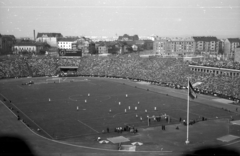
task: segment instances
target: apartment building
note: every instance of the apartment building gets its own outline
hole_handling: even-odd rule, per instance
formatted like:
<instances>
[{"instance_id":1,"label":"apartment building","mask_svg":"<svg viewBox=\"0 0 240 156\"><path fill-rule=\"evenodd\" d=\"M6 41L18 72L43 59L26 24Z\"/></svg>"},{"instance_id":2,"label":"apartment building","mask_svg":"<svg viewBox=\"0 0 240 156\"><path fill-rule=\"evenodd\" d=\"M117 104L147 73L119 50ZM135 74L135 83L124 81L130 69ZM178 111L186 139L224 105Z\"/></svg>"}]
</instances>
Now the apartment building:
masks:
<instances>
[{"instance_id":1,"label":"apartment building","mask_svg":"<svg viewBox=\"0 0 240 156\"><path fill-rule=\"evenodd\" d=\"M179 56L193 54L195 50L195 42L193 38L169 38L165 39L156 39L153 44L153 50L156 54L165 55L172 55Z\"/></svg>"},{"instance_id":2,"label":"apartment building","mask_svg":"<svg viewBox=\"0 0 240 156\"><path fill-rule=\"evenodd\" d=\"M235 49L240 45L240 39L238 38L227 38L224 42L224 55L229 59L234 59L235 55L234 57L235 53Z\"/></svg>"},{"instance_id":3,"label":"apartment building","mask_svg":"<svg viewBox=\"0 0 240 156\"><path fill-rule=\"evenodd\" d=\"M239 62L240 64L240 46L239 46L235 49L234 62Z\"/></svg>"},{"instance_id":4,"label":"apartment building","mask_svg":"<svg viewBox=\"0 0 240 156\"><path fill-rule=\"evenodd\" d=\"M169 40L165 39L164 39L158 38L160 39L156 39L153 43L153 52L157 55L167 55L171 52L168 51L170 43Z\"/></svg>"},{"instance_id":5,"label":"apartment building","mask_svg":"<svg viewBox=\"0 0 240 156\"><path fill-rule=\"evenodd\" d=\"M218 52L218 39L216 37L210 36L204 37L206 36L196 37L197 36L193 37L194 40L196 45L195 47L195 51L207 53L205 54L217 54Z\"/></svg>"},{"instance_id":6,"label":"apartment building","mask_svg":"<svg viewBox=\"0 0 240 156\"><path fill-rule=\"evenodd\" d=\"M57 44L58 42L58 48L61 49L73 49L72 44L76 41L77 41L78 38L74 38L76 37L72 38L59 38Z\"/></svg>"},{"instance_id":7,"label":"apartment building","mask_svg":"<svg viewBox=\"0 0 240 156\"><path fill-rule=\"evenodd\" d=\"M171 38L169 44L171 44L167 47L169 47L169 51L173 54L182 55L186 55L193 54L195 50L195 42L193 38L189 37L187 38Z\"/></svg>"}]
</instances>

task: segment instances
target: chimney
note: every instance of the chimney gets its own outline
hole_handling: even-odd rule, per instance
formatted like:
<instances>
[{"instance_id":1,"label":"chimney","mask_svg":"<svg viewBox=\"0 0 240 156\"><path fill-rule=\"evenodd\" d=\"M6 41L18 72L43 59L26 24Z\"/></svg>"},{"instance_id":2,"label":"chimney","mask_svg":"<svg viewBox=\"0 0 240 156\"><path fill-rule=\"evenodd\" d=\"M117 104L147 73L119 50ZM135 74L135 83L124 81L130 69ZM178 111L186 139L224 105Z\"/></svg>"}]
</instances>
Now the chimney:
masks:
<instances>
[{"instance_id":1,"label":"chimney","mask_svg":"<svg viewBox=\"0 0 240 156\"><path fill-rule=\"evenodd\" d=\"M33 30L34 40L35 42L35 30Z\"/></svg>"}]
</instances>

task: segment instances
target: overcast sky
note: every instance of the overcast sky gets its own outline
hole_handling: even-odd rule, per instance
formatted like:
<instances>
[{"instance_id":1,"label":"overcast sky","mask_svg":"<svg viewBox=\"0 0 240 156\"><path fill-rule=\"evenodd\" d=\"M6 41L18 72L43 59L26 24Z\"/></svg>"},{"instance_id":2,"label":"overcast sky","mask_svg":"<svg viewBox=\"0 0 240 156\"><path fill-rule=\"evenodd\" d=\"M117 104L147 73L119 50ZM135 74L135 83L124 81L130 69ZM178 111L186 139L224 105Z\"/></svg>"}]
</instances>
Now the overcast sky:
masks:
<instances>
[{"instance_id":1,"label":"overcast sky","mask_svg":"<svg viewBox=\"0 0 240 156\"><path fill-rule=\"evenodd\" d=\"M232 37L240 37L240 0L0 0L0 34L12 34L18 37L33 37L33 28L38 32L57 32L61 33L65 36L111 36L127 34L132 35L137 34L140 36L148 36L152 35L165 36L195 36L199 35L203 36Z\"/></svg>"}]
</instances>

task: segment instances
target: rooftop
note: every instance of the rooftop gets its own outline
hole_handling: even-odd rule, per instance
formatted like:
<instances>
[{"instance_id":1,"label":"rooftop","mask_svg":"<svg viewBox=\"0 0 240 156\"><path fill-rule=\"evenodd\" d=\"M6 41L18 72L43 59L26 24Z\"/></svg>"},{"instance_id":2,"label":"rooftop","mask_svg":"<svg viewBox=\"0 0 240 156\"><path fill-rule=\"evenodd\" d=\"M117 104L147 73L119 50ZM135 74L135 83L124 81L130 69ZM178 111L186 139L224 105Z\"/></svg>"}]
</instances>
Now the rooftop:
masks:
<instances>
[{"instance_id":1,"label":"rooftop","mask_svg":"<svg viewBox=\"0 0 240 156\"><path fill-rule=\"evenodd\" d=\"M212 36L198 36L200 37L194 36L193 38L196 42L199 41L203 41L207 42L212 41L218 41L218 39L216 37Z\"/></svg>"},{"instance_id":2,"label":"rooftop","mask_svg":"<svg viewBox=\"0 0 240 156\"><path fill-rule=\"evenodd\" d=\"M42 37L62 37L64 36L60 33L38 33L37 36L37 38Z\"/></svg>"},{"instance_id":3,"label":"rooftop","mask_svg":"<svg viewBox=\"0 0 240 156\"><path fill-rule=\"evenodd\" d=\"M72 42L76 41L78 38L59 38L58 41Z\"/></svg>"},{"instance_id":4,"label":"rooftop","mask_svg":"<svg viewBox=\"0 0 240 156\"><path fill-rule=\"evenodd\" d=\"M238 38L228 38L229 42L232 42L230 43L235 42L239 42L240 44L240 39Z\"/></svg>"}]
</instances>

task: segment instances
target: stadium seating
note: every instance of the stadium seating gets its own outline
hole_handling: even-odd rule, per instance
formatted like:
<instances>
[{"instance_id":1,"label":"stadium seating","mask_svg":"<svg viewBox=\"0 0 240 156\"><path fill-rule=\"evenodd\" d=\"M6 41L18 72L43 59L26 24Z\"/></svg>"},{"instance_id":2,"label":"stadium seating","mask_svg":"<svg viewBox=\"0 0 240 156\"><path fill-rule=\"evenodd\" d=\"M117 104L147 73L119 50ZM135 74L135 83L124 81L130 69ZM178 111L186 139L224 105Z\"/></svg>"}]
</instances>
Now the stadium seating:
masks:
<instances>
[{"instance_id":1,"label":"stadium seating","mask_svg":"<svg viewBox=\"0 0 240 156\"><path fill-rule=\"evenodd\" d=\"M62 59L51 56L38 56L27 58L19 56L10 59L6 59L0 62L0 78L11 78L33 76L37 77L42 76L53 76L60 72L58 66L78 66L77 75L82 75L108 77L117 77L147 81L153 84L159 84L175 88L182 88L187 86L187 77L190 77L192 83L199 82L203 83L195 88L199 93L215 95L234 100L240 99L240 77L215 76L210 73L199 73L191 71L188 66L189 64L236 69L240 69L240 63L235 63L228 61L219 61L210 59L206 59L201 62L185 62L182 60L174 58L168 58L156 57L142 58L137 53L119 55L111 55L107 57L98 56L98 55L83 57L80 59Z\"/></svg>"}]
</instances>

